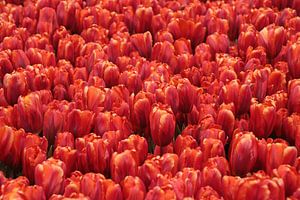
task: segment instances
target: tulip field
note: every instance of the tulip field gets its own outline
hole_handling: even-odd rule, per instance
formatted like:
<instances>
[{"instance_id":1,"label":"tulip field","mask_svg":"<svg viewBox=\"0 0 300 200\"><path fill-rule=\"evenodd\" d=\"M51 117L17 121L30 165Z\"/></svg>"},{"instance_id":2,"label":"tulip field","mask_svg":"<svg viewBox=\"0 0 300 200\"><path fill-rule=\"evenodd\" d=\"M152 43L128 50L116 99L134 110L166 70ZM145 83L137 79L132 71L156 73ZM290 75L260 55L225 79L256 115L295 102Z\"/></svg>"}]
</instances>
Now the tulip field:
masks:
<instances>
[{"instance_id":1,"label":"tulip field","mask_svg":"<svg viewBox=\"0 0 300 200\"><path fill-rule=\"evenodd\" d=\"M300 200L300 0L78 0L0 0L0 200L203 200Z\"/></svg>"}]
</instances>

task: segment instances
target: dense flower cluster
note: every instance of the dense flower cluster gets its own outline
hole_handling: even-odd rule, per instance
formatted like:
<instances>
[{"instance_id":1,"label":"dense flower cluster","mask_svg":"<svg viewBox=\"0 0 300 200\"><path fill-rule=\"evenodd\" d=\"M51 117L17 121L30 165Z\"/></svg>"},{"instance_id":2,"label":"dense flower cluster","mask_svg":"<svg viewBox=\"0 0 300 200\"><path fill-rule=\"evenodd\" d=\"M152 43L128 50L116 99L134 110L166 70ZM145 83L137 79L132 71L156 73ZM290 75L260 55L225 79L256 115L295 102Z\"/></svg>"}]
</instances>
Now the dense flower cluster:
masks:
<instances>
[{"instance_id":1,"label":"dense flower cluster","mask_svg":"<svg viewBox=\"0 0 300 200\"><path fill-rule=\"evenodd\" d=\"M187 0L31 0L0 0L0 120L0 199L45 200L58 200L173 199L278 200L300 200L300 0L236 0L214 1Z\"/></svg>"}]
</instances>

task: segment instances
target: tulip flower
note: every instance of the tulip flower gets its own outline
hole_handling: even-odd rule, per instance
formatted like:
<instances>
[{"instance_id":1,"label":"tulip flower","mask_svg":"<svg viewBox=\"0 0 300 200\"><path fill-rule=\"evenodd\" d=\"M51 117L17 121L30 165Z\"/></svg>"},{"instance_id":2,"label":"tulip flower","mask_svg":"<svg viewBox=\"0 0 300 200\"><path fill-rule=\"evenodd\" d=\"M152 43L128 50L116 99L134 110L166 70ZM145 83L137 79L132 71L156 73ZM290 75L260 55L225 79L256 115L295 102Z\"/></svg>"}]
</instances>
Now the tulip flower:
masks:
<instances>
[{"instance_id":1,"label":"tulip flower","mask_svg":"<svg viewBox=\"0 0 300 200\"><path fill-rule=\"evenodd\" d=\"M268 52L268 57L272 59L273 58L279 53L282 47L286 42L286 33L284 28L282 27L278 27L271 25L269 25L260 31L258 39L258 44L268 49L267 54Z\"/></svg>"},{"instance_id":2,"label":"tulip flower","mask_svg":"<svg viewBox=\"0 0 300 200\"><path fill-rule=\"evenodd\" d=\"M299 53L300 47L300 43L299 41L295 43L294 43L288 48L287 55L287 60L289 68L289 71L293 79L294 78L299 78L300 76L300 74L298 70L298 67L300 63L296 58L295 60L295 54L296 56L298 51Z\"/></svg>"},{"instance_id":3,"label":"tulip flower","mask_svg":"<svg viewBox=\"0 0 300 200\"><path fill-rule=\"evenodd\" d=\"M121 183L123 194L123 198L127 200L136 199L136 198L140 198L144 199L144 198L146 195L146 189L144 184L140 178L131 176L127 176Z\"/></svg>"},{"instance_id":4,"label":"tulip flower","mask_svg":"<svg viewBox=\"0 0 300 200\"><path fill-rule=\"evenodd\" d=\"M293 79L295 80L291 80L288 85L288 109L290 113L297 112L299 112L300 110L298 100L298 95L300 95L299 90L298 92L300 82L299 79Z\"/></svg>"},{"instance_id":5,"label":"tulip flower","mask_svg":"<svg viewBox=\"0 0 300 200\"><path fill-rule=\"evenodd\" d=\"M265 168L267 172L267 173L271 174L272 170L278 167L283 164L286 164L293 165L296 159L297 155L297 149L293 146L289 146L283 143L271 143L267 144L267 151L266 155Z\"/></svg>"},{"instance_id":6,"label":"tulip flower","mask_svg":"<svg viewBox=\"0 0 300 200\"><path fill-rule=\"evenodd\" d=\"M119 153L115 153L112 155L110 168L111 170L112 179L117 182L121 182L125 177L129 175L132 176L136 176L137 174L138 168L138 164L133 155L133 152L129 150L125 150L124 152L117 154Z\"/></svg>"},{"instance_id":7,"label":"tulip flower","mask_svg":"<svg viewBox=\"0 0 300 200\"><path fill-rule=\"evenodd\" d=\"M164 105L160 104L155 104L152 108L149 119L150 119L150 123L151 135L154 143L160 146L165 146L169 144L172 140L175 132L175 117L169 106Z\"/></svg>"},{"instance_id":8,"label":"tulip flower","mask_svg":"<svg viewBox=\"0 0 300 200\"><path fill-rule=\"evenodd\" d=\"M230 150L229 152L231 169L233 174L243 176L252 171L257 161L258 151L258 144L257 140L253 134L251 133L245 133L241 134L237 133L239 134L235 134L231 142Z\"/></svg>"},{"instance_id":9,"label":"tulip flower","mask_svg":"<svg viewBox=\"0 0 300 200\"><path fill-rule=\"evenodd\" d=\"M51 158L49 158L49 159L36 166L35 171L35 184L43 187L45 192L46 197L48 198L53 194L60 194L63 190L63 182L65 178L65 165L62 161Z\"/></svg>"},{"instance_id":10,"label":"tulip flower","mask_svg":"<svg viewBox=\"0 0 300 200\"><path fill-rule=\"evenodd\" d=\"M195 139L192 136L188 135L184 136L180 135L176 138L176 140L174 144L174 151L179 157L183 151L187 148L191 148L192 149L197 147L197 143Z\"/></svg>"},{"instance_id":11,"label":"tulip flower","mask_svg":"<svg viewBox=\"0 0 300 200\"><path fill-rule=\"evenodd\" d=\"M93 126L94 115L92 112L88 111L82 111L78 109L75 109L68 113L66 123L67 130L74 134L74 138L81 137L88 134ZM76 124L73 123L76 122Z\"/></svg>"},{"instance_id":12,"label":"tulip flower","mask_svg":"<svg viewBox=\"0 0 300 200\"><path fill-rule=\"evenodd\" d=\"M18 72L11 74L7 74L4 76L3 83L4 92L7 102L11 105L15 105L13 104L17 103L18 97L22 95L26 95L28 91L28 84L26 80L26 78L24 74L20 72Z\"/></svg>"},{"instance_id":13,"label":"tulip flower","mask_svg":"<svg viewBox=\"0 0 300 200\"><path fill-rule=\"evenodd\" d=\"M24 175L28 178L30 182L33 182L34 180L35 167L39 164L46 160L46 152L43 150L38 146L34 146L32 147L28 147L23 150L22 165L22 171Z\"/></svg>"},{"instance_id":14,"label":"tulip flower","mask_svg":"<svg viewBox=\"0 0 300 200\"><path fill-rule=\"evenodd\" d=\"M180 155L179 160L179 169L181 170L187 167L190 167L196 169L202 169L203 159L203 154L201 150L199 148L195 149L186 148Z\"/></svg>"},{"instance_id":15,"label":"tulip flower","mask_svg":"<svg viewBox=\"0 0 300 200\"><path fill-rule=\"evenodd\" d=\"M267 137L272 133L275 123L276 117L276 109L273 103L265 103L261 104L259 103L255 103L251 105L250 110L250 131L251 129L258 138Z\"/></svg>"}]
</instances>

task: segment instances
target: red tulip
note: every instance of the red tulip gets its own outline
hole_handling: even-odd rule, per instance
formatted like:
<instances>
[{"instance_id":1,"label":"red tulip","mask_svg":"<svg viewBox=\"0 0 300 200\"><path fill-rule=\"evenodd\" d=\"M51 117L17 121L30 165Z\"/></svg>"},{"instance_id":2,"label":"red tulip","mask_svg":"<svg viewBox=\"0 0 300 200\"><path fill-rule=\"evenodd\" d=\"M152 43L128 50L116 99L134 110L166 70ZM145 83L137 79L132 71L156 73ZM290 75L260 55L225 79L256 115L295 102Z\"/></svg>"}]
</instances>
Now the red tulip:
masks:
<instances>
[{"instance_id":1,"label":"red tulip","mask_svg":"<svg viewBox=\"0 0 300 200\"><path fill-rule=\"evenodd\" d=\"M99 173L103 173L107 170L109 165L110 155L111 153L109 148L107 142L102 139L100 139L97 137L96 137L91 141L87 141L86 146L87 163L91 171Z\"/></svg>"},{"instance_id":2,"label":"red tulip","mask_svg":"<svg viewBox=\"0 0 300 200\"><path fill-rule=\"evenodd\" d=\"M287 55L287 60L289 68L289 71L293 79L294 78L300 78L300 70L299 72L298 67L300 64L299 60L295 59L296 57L294 56L298 55L298 53L300 50L300 41L294 43L288 48Z\"/></svg>"},{"instance_id":3,"label":"red tulip","mask_svg":"<svg viewBox=\"0 0 300 200\"><path fill-rule=\"evenodd\" d=\"M208 186L204 186L206 187L201 187L197 194L196 198L199 199L220 199L220 196L212 187Z\"/></svg>"},{"instance_id":4,"label":"red tulip","mask_svg":"<svg viewBox=\"0 0 300 200\"><path fill-rule=\"evenodd\" d=\"M145 7L141 6L143 7L138 7L135 12L133 20L134 29L136 33L143 33L150 30L151 26L152 18L154 14L153 15L153 11L152 7Z\"/></svg>"},{"instance_id":5,"label":"red tulip","mask_svg":"<svg viewBox=\"0 0 300 200\"><path fill-rule=\"evenodd\" d=\"M60 194L63 190L63 182L65 178L65 164L61 161L51 158L49 158L49 159L36 166L35 171L35 184L43 187L47 198L48 198L53 194Z\"/></svg>"},{"instance_id":6,"label":"red tulip","mask_svg":"<svg viewBox=\"0 0 300 200\"><path fill-rule=\"evenodd\" d=\"M125 150L124 152L117 154L119 153L115 153L112 155L110 168L111 172L112 179L117 182L121 182L125 177L129 175L132 176L136 176L137 174L138 168L138 164L133 155L133 152L129 150Z\"/></svg>"},{"instance_id":7,"label":"red tulip","mask_svg":"<svg viewBox=\"0 0 300 200\"><path fill-rule=\"evenodd\" d=\"M146 58L150 58L151 57L152 49L152 36L150 32L144 32L146 33L135 34L131 36L131 39L130 39L133 46L139 53L142 56Z\"/></svg>"},{"instance_id":8,"label":"red tulip","mask_svg":"<svg viewBox=\"0 0 300 200\"><path fill-rule=\"evenodd\" d=\"M181 154L184 150L184 149L189 148L193 149L197 147L198 146L196 141L192 136L188 135L184 136L180 135L176 138L176 140L174 144L174 151L179 157Z\"/></svg>"},{"instance_id":9,"label":"red tulip","mask_svg":"<svg viewBox=\"0 0 300 200\"><path fill-rule=\"evenodd\" d=\"M205 138L201 144L201 149L203 153L203 159L204 163L210 158L212 158L218 156L225 156L224 144L219 140L217 139L207 138L206 140Z\"/></svg>"},{"instance_id":10,"label":"red tulip","mask_svg":"<svg viewBox=\"0 0 300 200\"><path fill-rule=\"evenodd\" d=\"M98 112L96 115L95 119L94 117L94 123L95 125L94 130L97 135L102 136L105 132L109 131L113 131L120 130L121 134L122 132L122 137L126 137L130 135L132 131L131 128L129 121L125 117L121 117L115 113L113 112Z\"/></svg>"},{"instance_id":11,"label":"red tulip","mask_svg":"<svg viewBox=\"0 0 300 200\"><path fill-rule=\"evenodd\" d=\"M17 127L26 129L24 130L30 132L38 133L42 130L43 122L43 111L42 104L40 96L36 93L31 93L26 96L18 98L18 102L14 107L14 112L16 116L16 123Z\"/></svg>"},{"instance_id":12,"label":"red tulip","mask_svg":"<svg viewBox=\"0 0 300 200\"><path fill-rule=\"evenodd\" d=\"M146 187L147 189L153 179L155 179L158 174L160 174L160 162L159 158L155 157L151 158L153 159L147 159L144 163L144 164L139 167L138 170L138 177L142 180Z\"/></svg>"},{"instance_id":13,"label":"red tulip","mask_svg":"<svg viewBox=\"0 0 300 200\"><path fill-rule=\"evenodd\" d=\"M172 140L175 132L175 117L173 113L170 108L165 105L159 104L157 104L152 107L152 109L150 113L150 123L151 135L154 143L160 146L165 146L169 144Z\"/></svg>"},{"instance_id":14,"label":"red tulip","mask_svg":"<svg viewBox=\"0 0 300 200\"><path fill-rule=\"evenodd\" d=\"M293 167L289 165L280 165L278 168L273 170L274 177L275 176L279 178L282 178L284 183L285 188L285 192L286 196L291 196L297 189L299 183L300 177L297 173L296 169Z\"/></svg>"},{"instance_id":15,"label":"red tulip","mask_svg":"<svg viewBox=\"0 0 300 200\"><path fill-rule=\"evenodd\" d=\"M29 180L29 181L33 183L34 179L34 177L35 167L39 164L46 160L46 152L43 150L38 146L34 146L32 147L28 147L23 150L22 161L22 172Z\"/></svg>"},{"instance_id":16,"label":"red tulip","mask_svg":"<svg viewBox=\"0 0 300 200\"><path fill-rule=\"evenodd\" d=\"M226 135L230 137L231 139L232 135L234 129L235 117L232 111L228 109L224 108L221 108L218 113L217 120L217 124L221 125L223 130L225 131Z\"/></svg>"},{"instance_id":17,"label":"red tulip","mask_svg":"<svg viewBox=\"0 0 300 200\"><path fill-rule=\"evenodd\" d=\"M166 174L171 174L173 176L177 173L178 169L178 159L179 161L177 154L169 153L165 153L165 154L161 156L160 161L161 170L161 174L165 175Z\"/></svg>"},{"instance_id":18,"label":"red tulip","mask_svg":"<svg viewBox=\"0 0 300 200\"><path fill-rule=\"evenodd\" d=\"M37 25L37 32L39 33L43 33L45 32L49 34L50 36L58 27L58 26L56 14L54 9L47 7L40 9L39 19Z\"/></svg>"},{"instance_id":19,"label":"red tulip","mask_svg":"<svg viewBox=\"0 0 300 200\"><path fill-rule=\"evenodd\" d=\"M27 83L25 75L21 72L16 72L11 74L7 74L4 76L3 83L4 92L7 102L11 105L17 103L18 97L22 95L26 95L28 91L28 83Z\"/></svg>"},{"instance_id":20,"label":"red tulip","mask_svg":"<svg viewBox=\"0 0 300 200\"><path fill-rule=\"evenodd\" d=\"M89 134L93 125L94 115L92 112L85 110L86 111L82 111L78 109L74 109L68 114L67 118L66 123L67 130L69 131L73 134L75 138L84 136L85 135Z\"/></svg>"},{"instance_id":21,"label":"red tulip","mask_svg":"<svg viewBox=\"0 0 300 200\"><path fill-rule=\"evenodd\" d=\"M123 194L123 198L127 200L130 200L138 198L144 199L146 195L146 189L144 184L140 178L131 176L127 176L121 183Z\"/></svg>"},{"instance_id":22,"label":"red tulip","mask_svg":"<svg viewBox=\"0 0 300 200\"><path fill-rule=\"evenodd\" d=\"M258 39L258 44L268 49L267 54L268 52L268 57L272 59L273 58L279 53L283 45L285 45L286 41L286 33L284 28L282 27L278 27L273 25L269 25L260 31Z\"/></svg>"},{"instance_id":23,"label":"red tulip","mask_svg":"<svg viewBox=\"0 0 300 200\"><path fill-rule=\"evenodd\" d=\"M187 167L188 167L200 170L201 168L202 170L203 160L203 154L201 150L199 148L195 149L186 148L181 154L179 158L179 169L181 170Z\"/></svg>"},{"instance_id":24,"label":"red tulip","mask_svg":"<svg viewBox=\"0 0 300 200\"><path fill-rule=\"evenodd\" d=\"M257 140L253 134L251 133L245 133L241 134L235 134L231 142L230 147L229 153L231 169L233 174L243 176L250 172L252 172L257 161L258 151L258 144Z\"/></svg>"},{"instance_id":25,"label":"red tulip","mask_svg":"<svg viewBox=\"0 0 300 200\"><path fill-rule=\"evenodd\" d=\"M284 190L284 185L282 179L274 178L270 178L264 175L260 175L261 174L255 174L251 177L245 178L244 181L241 181L238 187L239 187L235 197L242 200L249 199L264 199L262 198L275 199L281 200L285 199ZM258 188L257 193L253 194L253 190L257 188Z\"/></svg>"},{"instance_id":26,"label":"red tulip","mask_svg":"<svg viewBox=\"0 0 300 200\"><path fill-rule=\"evenodd\" d=\"M128 138L123 140L119 142L118 147L118 152L120 153L125 151L126 150L136 150L137 155L139 163L138 163L139 165L143 163L146 159L148 151L148 144L145 138L141 137L137 135L130 135Z\"/></svg>"},{"instance_id":27,"label":"red tulip","mask_svg":"<svg viewBox=\"0 0 300 200\"><path fill-rule=\"evenodd\" d=\"M216 32L207 37L206 42L211 48L211 51L214 56L217 53L227 53L229 49L229 41L228 36L224 34L220 34Z\"/></svg>"},{"instance_id":28,"label":"red tulip","mask_svg":"<svg viewBox=\"0 0 300 200\"><path fill-rule=\"evenodd\" d=\"M258 34L254 26L248 25L250 26L246 26L244 30L243 29L239 35L238 40L238 46L240 53L241 57L245 56L245 54L247 50L248 47L251 46L254 48L257 46L257 40Z\"/></svg>"},{"instance_id":29,"label":"red tulip","mask_svg":"<svg viewBox=\"0 0 300 200\"><path fill-rule=\"evenodd\" d=\"M258 138L267 138L272 132L275 125L276 115L276 109L273 103L265 103L261 104L259 103L255 103L251 105L250 110L250 128Z\"/></svg>"},{"instance_id":30,"label":"red tulip","mask_svg":"<svg viewBox=\"0 0 300 200\"><path fill-rule=\"evenodd\" d=\"M158 199L176 199L176 195L175 192L174 192L172 187L168 186L162 188L158 186L155 186L154 188L149 191L148 192L145 198L145 200Z\"/></svg>"},{"instance_id":31,"label":"red tulip","mask_svg":"<svg viewBox=\"0 0 300 200\"><path fill-rule=\"evenodd\" d=\"M289 146L283 143L271 143L267 144L267 151L266 155L265 168L267 173L271 174L272 170L279 167L280 165L285 164L293 165L296 159L297 155L297 149L293 146Z\"/></svg>"},{"instance_id":32,"label":"red tulip","mask_svg":"<svg viewBox=\"0 0 300 200\"><path fill-rule=\"evenodd\" d=\"M288 108L290 113L297 112L299 112L300 110L299 104L298 101L300 93L300 90L298 91L300 84L300 80L298 79L293 79L295 80L291 80L288 85L288 97L289 95L288 102Z\"/></svg>"},{"instance_id":33,"label":"red tulip","mask_svg":"<svg viewBox=\"0 0 300 200\"><path fill-rule=\"evenodd\" d=\"M53 158L58 159L64 162L65 164L66 169L65 174L67 177L69 176L71 172L75 171L76 167L76 161L77 151L68 147L63 147L59 146L54 150L53 154Z\"/></svg>"}]
</instances>

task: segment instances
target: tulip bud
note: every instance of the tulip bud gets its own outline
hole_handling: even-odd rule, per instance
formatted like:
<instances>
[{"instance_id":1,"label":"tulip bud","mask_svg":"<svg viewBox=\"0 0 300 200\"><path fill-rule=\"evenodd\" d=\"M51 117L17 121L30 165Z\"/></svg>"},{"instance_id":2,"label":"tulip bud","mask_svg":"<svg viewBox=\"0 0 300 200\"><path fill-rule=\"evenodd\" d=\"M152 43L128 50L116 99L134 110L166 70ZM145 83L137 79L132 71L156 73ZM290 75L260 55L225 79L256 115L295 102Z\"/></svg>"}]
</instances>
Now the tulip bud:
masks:
<instances>
[{"instance_id":1,"label":"tulip bud","mask_svg":"<svg viewBox=\"0 0 300 200\"><path fill-rule=\"evenodd\" d=\"M85 135L89 134L93 125L94 115L92 112L85 110L86 111L82 111L78 109L74 109L69 113L68 114L66 122L67 131L72 132L75 138L79 137L83 137Z\"/></svg>"},{"instance_id":2,"label":"tulip bud","mask_svg":"<svg viewBox=\"0 0 300 200\"><path fill-rule=\"evenodd\" d=\"M160 146L165 146L169 144L172 140L174 136L175 130L175 117L172 111L168 106L160 104L157 104L153 106L149 116L150 122L151 135L154 143Z\"/></svg>"},{"instance_id":3,"label":"tulip bud","mask_svg":"<svg viewBox=\"0 0 300 200\"><path fill-rule=\"evenodd\" d=\"M199 148L195 149L185 148L187 149L184 149L179 158L179 170L181 170L187 167L188 167L201 170L202 169L203 159L203 155L200 149Z\"/></svg>"},{"instance_id":4,"label":"tulip bud","mask_svg":"<svg viewBox=\"0 0 300 200\"><path fill-rule=\"evenodd\" d=\"M243 176L250 172L253 170L257 160L258 152L258 147L257 140L253 134L251 133L246 133L244 134L235 134L231 142L230 147L229 153L231 169L233 174L236 175Z\"/></svg>"},{"instance_id":5,"label":"tulip bud","mask_svg":"<svg viewBox=\"0 0 300 200\"><path fill-rule=\"evenodd\" d=\"M201 198L208 199L220 199L220 197L218 193L211 187L209 186L204 186L206 187L201 187L196 196L197 199L203 199Z\"/></svg>"},{"instance_id":6,"label":"tulip bud","mask_svg":"<svg viewBox=\"0 0 300 200\"><path fill-rule=\"evenodd\" d=\"M224 145L221 141L217 139L207 138L206 140L205 138L201 144L201 149L203 153L203 159L204 163L210 158L212 158L218 156L225 156L225 152Z\"/></svg>"},{"instance_id":7,"label":"tulip bud","mask_svg":"<svg viewBox=\"0 0 300 200\"><path fill-rule=\"evenodd\" d=\"M270 103L265 103L261 104L259 103L255 103L251 105L250 110L250 130L254 132L255 136L259 138L267 138L272 132L275 125L276 115L276 110L275 106Z\"/></svg>"},{"instance_id":8,"label":"tulip bud","mask_svg":"<svg viewBox=\"0 0 300 200\"><path fill-rule=\"evenodd\" d=\"M231 139L232 135L234 129L235 117L232 111L228 109L224 108L221 108L218 113L217 120L217 124L221 125L223 130L225 131L226 135L230 137Z\"/></svg>"},{"instance_id":9,"label":"tulip bud","mask_svg":"<svg viewBox=\"0 0 300 200\"><path fill-rule=\"evenodd\" d=\"M59 146L54 150L53 157L53 158L58 159L64 162L65 164L66 169L65 174L67 177L69 176L71 172L75 171L76 167L76 161L77 151L68 147L63 147Z\"/></svg>"},{"instance_id":10,"label":"tulip bud","mask_svg":"<svg viewBox=\"0 0 300 200\"><path fill-rule=\"evenodd\" d=\"M206 42L211 48L211 51L214 56L217 53L227 53L229 49L229 41L228 36L224 34L220 34L216 32L207 37Z\"/></svg>"},{"instance_id":11,"label":"tulip bud","mask_svg":"<svg viewBox=\"0 0 300 200\"><path fill-rule=\"evenodd\" d=\"M147 189L150 184L152 180L156 178L159 173L160 175L160 161L155 157L151 159L147 159L143 164L143 165L138 168L138 175L141 180L142 180L146 187Z\"/></svg>"},{"instance_id":12,"label":"tulip bud","mask_svg":"<svg viewBox=\"0 0 300 200\"><path fill-rule=\"evenodd\" d=\"M176 138L176 140L174 144L174 151L179 157L181 154L184 150L184 149L189 148L193 149L197 147L198 145L196 141L192 136L188 135L184 136L180 135Z\"/></svg>"},{"instance_id":13,"label":"tulip bud","mask_svg":"<svg viewBox=\"0 0 300 200\"><path fill-rule=\"evenodd\" d=\"M3 84L4 92L7 102L11 105L15 105L13 104L17 103L18 97L22 95L26 95L28 92L28 84L26 78L24 74L20 72L15 72L17 73L7 74L5 75L3 80Z\"/></svg>"},{"instance_id":14,"label":"tulip bud","mask_svg":"<svg viewBox=\"0 0 300 200\"><path fill-rule=\"evenodd\" d=\"M38 185L42 186L44 189L47 200L52 194L60 194L63 190L63 182L65 178L65 164L61 161L51 158L49 158L49 159L36 166L35 171L35 184Z\"/></svg>"},{"instance_id":15,"label":"tulip bud","mask_svg":"<svg viewBox=\"0 0 300 200\"><path fill-rule=\"evenodd\" d=\"M16 115L16 123L18 128L24 128L25 131L30 132L38 133L42 130L43 122L43 109L41 100L40 96L36 93L31 93L26 96L18 98L18 102L14 107L14 112Z\"/></svg>"},{"instance_id":16,"label":"tulip bud","mask_svg":"<svg viewBox=\"0 0 300 200\"><path fill-rule=\"evenodd\" d=\"M179 161L177 154L169 153L165 153L165 154L161 156L160 160L161 170L161 174L163 174L163 175L168 173L169 174L170 172L173 177L177 172L178 170L178 159Z\"/></svg>"},{"instance_id":17,"label":"tulip bud","mask_svg":"<svg viewBox=\"0 0 300 200\"><path fill-rule=\"evenodd\" d=\"M39 146L34 146L32 147L28 147L23 150L22 165L22 172L29 180L32 184L34 181L34 177L35 167L39 164L46 160L46 152L42 150Z\"/></svg>"},{"instance_id":18,"label":"tulip bud","mask_svg":"<svg viewBox=\"0 0 300 200\"><path fill-rule=\"evenodd\" d=\"M289 68L289 71L293 79L294 78L300 78L300 70L299 72L300 61L297 59L296 58L299 53L300 49L300 41L294 43L288 48L287 55L287 60Z\"/></svg>"},{"instance_id":19,"label":"tulip bud","mask_svg":"<svg viewBox=\"0 0 300 200\"><path fill-rule=\"evenodd\" d=\"M146 196L145 199L145 200L158 199L176 199L176 195L173 189L169 186L164 187L162 188L158 186L155 186L153 189L149 190L149 191Z\"/></svg>"},{"instance_id":20,"label":"tulip bud","mask_svg":"<svg viewBox=\"0 0 300 200\"><path fill-rule=\"evenodd\" d=\"M285 164L293 165L296 159L297 155L297 149L293 146L289 146L285 144L281 143L270 143L272 144L267 144L267 150L265 166L266 172L269 174L271 174L273 169L278 168L280 165Z\"/></svg>"},{"instance_id":21,"label":"tulip bud","mask_svg":"<svg viewBox=\"0 0 300 200\"><path fill-rule=\"evenodd\" d=\"M137 155L139 163L137 164L141 165L146 159L148 151L148 144L145 138L141 137L137 135L130 135L128 138L123 140L119 142L118 147L118 152L120 153L125 151L126 150L136 150Z\"/></svg>"},{"instance_id":22,"label":"tulip bud","mask_svg":"<svg viewBox=\"0 0 300 200\"><path fill-rule=\"evenodd\" d=\"M143 182L139 177L127 176L121 183L123 194L124 199L128 200L132 200L138 198L144 199L146 195L146 190L145 186Z\"/></svg>"},{"instance_id":23,"label":"tulip bud","mask_svg":"<svg viewBox=\"0 0 300 200\"><path fill-rule=\"evenodd\" d=\"M115 152L112 156L110 168L111 170L111 175L113 180L117 182L121 182L127 176L136 176L138 171L138 164L133 155L133 152L129 150L125 150L124 152L120 153L119 154Z\"/></svg>"},{"instance_id":24,"label":"tulip bud","mask_svg":"<svg viewBox=\"0 0 300 200\"><path fill-rule=\"evenodd\" d=\"M300 80L298 79L293 79L295 80L291 80L288 85L288 108L290 113L296 112L300 112L300 104L299 100L300 96Z\"/></svg>"},{"instance_id":25,"label":"tulip bud","mask_svg":"<svg viewBox=\"0 0 300 200\"><path fill-rule=\"evenodd\" d=\"M272 59L273 58L277 56L280 51L282 47L286 42L286 33L284 28L282 27L278 27L273 25L269 25L261 30L259 34L258 40L258 44L268 49L267 54L268 52L268 57Z\"/></svg>"},{"instance_id":26,"label":"tulip bud","mask_svg":"<svg viewBox=\"0 0 300 200\"><path fill-rule=\"evenodd\" d=\"M296 169L293 167L289 165L280 165L278 168L273 170L273 175L279 178L282 178L285 186L285 192L286 196L291 196L297 189L298 184L300 179L299 180L300 176L297 173Z\"/></svg>"},{"instance_id":27,"label":"tulip bud","mask_svg":"<svg viewBox=\"0 0 300 200\"><path fill-rule=\"evenodd\" d=\"M146 33L136 34L132 35L131 38L131 43L132 43L134 48L139 52L140 56L142 56L146 58L150 58L151 57L152 49L152 36L150 32L144 32Z\"/></svg>"},{"instance_id":28,"label":"tulip bud","mask_svg":"<svg viewBox=\"0 0 300 200\"><path fill-rule=\"evenodd\" d=\"M58 27L58 25L55 11L53 8L45 7L40 10L39 19L37 25L37 32L39 33L43 33L45 32L49 34L50 36Z\"/></svg>"}]
</instances>

